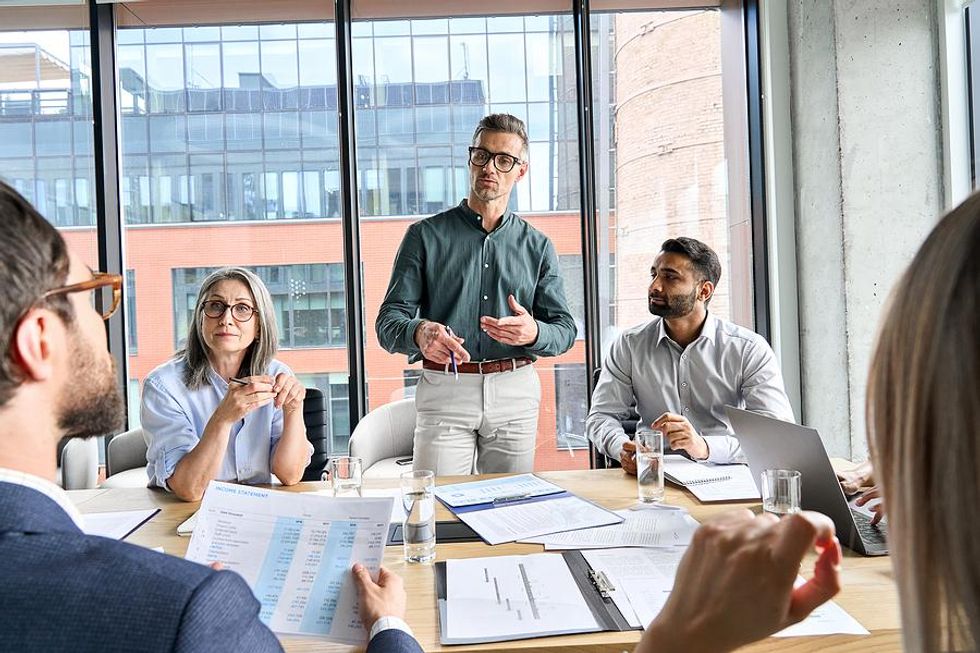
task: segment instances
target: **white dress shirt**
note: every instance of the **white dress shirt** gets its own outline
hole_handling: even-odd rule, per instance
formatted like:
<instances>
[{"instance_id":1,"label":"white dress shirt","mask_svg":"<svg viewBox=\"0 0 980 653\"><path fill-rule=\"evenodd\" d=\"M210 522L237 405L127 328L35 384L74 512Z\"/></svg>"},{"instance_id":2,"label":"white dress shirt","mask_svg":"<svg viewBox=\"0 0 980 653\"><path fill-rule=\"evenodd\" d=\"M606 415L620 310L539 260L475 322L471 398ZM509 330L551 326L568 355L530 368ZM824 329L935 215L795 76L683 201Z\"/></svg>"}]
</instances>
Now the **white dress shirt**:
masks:
<instances>
[{"instance_id":1,"label":"white dress shirt","mask_svg":"<svg viewBox=\"0 0 980 653\"><path fill-rule=\"evenodd\" d=\"M83 529L84 523L82 515L71 501L63 489L51 481L38 476L7 468L0 467L0 481L25 487L35 490L45 495L61 507L79 528Z\"/></svg>"},{"instance_id":2,"label":"white dress shirt","mask_svg":"<svg viewBox=\"0 0 980 653\"><path fill-rule=\"evenodd\" d=\"M384 616L377 619L371 627L369 633L369 641L375 637L379 633L385 630L392 629L396 629L401 630L409 635L414 637L412 630L403 619L393 616Z\"/></svg>"},{"instance_id":3,"label":"white dress shirt","mask_svg":"<svg viewBox=\"0 0 980 653\"><path fill-rule=\"evenodd\" d=\"M181 359L173 359L152 371L144 381L141 405L141 424L147 435L147 471L151 486L168 488L166 483L180 459L196 446L215 410L228 392L228 382L209 368L207 384L194 390L188 389L183 380L186 363ZM270 403L252 411L232 427L227 446L216 480L254 484L271 484L271 460L283 431L283 410ZM292 374L285 364L273 359L266 374L274 377L280 373ZM313 445L308 443L307 466L313 451Z\"/></svg>"},{"instance_id":4,"label":"white dress shirt","mask_svg":"<svg viewBox=\"0 0 980 653\"><path fill-rule=\"evenodd\" d=\"M586 424L587 435L601 453L618 460L627 437L620 423L635 402L640 417L637 432L650 431L652 422L666 412L684 415L705 440L709 449L708 461L720 463L736 462L741 459L741 451L724 411L727 404L787 421L795 421L775 356L767 342L753 331L717 318L709 313L698 337L684 349L667 335L663 318L656 317L649 323L623 331L611 348L592 397L592 405Z\"/></svg>"}]
</instances>

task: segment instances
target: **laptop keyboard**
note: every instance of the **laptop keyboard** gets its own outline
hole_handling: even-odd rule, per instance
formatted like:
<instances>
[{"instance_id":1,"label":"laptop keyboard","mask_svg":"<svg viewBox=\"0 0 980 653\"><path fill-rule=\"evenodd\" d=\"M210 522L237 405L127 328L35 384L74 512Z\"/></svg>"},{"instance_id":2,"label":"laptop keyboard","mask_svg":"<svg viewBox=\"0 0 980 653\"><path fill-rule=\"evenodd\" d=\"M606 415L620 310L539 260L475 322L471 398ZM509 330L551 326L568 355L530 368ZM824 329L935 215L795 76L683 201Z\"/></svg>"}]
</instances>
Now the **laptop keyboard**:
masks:
<instances>
[{"instance_id":1,"label":"laptop keyboard","mask_svg":"<svg viewBox=\"0 0 980 653\"><path fill-rule=\"evenodd\" d=\"M858 531L863 541L874 544L886 544L887 526L881 523L872 526L870 519L864 514L855 510L851 510L854 521Z\"/></svg>"}]
</instances>

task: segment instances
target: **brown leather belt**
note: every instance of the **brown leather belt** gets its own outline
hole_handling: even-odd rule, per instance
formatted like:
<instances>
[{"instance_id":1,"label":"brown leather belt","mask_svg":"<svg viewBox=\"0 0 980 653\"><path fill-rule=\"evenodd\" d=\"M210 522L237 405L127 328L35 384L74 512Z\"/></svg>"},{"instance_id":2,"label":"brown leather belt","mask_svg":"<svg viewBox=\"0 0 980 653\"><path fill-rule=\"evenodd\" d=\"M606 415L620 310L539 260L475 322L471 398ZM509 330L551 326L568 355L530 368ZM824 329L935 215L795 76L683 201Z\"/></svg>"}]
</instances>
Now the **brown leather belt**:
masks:
<instances>
[{"instance_id":1,"label":"brown leather belt","mask_svg":"<svg viewBox=\"0 0 980 653\"><path fill-rule=\"evenodd\" d=\"M459 373L470 374L491 374L512 371L530 364L533 362L530 358L524 357L519 358L463 363L458 363L457 368ZM451 364L440 364L423 358L423 368L431 370L449 373L453 372Z\"/></svg>"}]
</instances>

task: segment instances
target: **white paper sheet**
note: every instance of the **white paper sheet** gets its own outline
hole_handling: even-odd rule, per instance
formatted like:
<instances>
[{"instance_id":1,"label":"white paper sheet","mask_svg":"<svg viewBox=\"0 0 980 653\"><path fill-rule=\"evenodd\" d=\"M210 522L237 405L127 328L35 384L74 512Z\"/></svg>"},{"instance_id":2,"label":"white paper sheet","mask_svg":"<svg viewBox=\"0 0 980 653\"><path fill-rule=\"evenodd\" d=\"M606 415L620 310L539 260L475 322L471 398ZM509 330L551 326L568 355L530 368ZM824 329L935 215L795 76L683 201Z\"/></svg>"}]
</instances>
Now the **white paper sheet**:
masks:
<instances>
[{"instance_id":1,"label":"white paper sheet","mask_svg":"<svg viewBox=\"0 0 980 653\"><path fill-rule=\"evenodd\" d=\"M462 512L456 515L490 544L494 545L542 535L583 528L591 528L620 522L622 518L614 513L575 496L568 496L555 499L508 505L470 512Z\"/></svg>"},{"instance_id":2,"label":"white paper sheet","mask_svg":"<svg viewBox=\"0 0 980 653\"><path fill-rule=\"evenodd\" d=\"M750 469L744 465L718 466L731 478L721 481L692 484L685 486L702 502L737 500L760 500L761 496L754 480Z\"/></svg>"},{"instance_id":3,"label":"white paper sheet","mask_svg":"<svg viewBox=\"0 0 980 653\"><path fill-rule=\"evenodd\" d=\"M583 551L583 555L594 571L602 571L615 589L610 595L616 605L632 625L646 627L660 611L665 603L672 588L677 566L686 551L686 547L652 549L634 548L596 550Z\"/></svg>"},{"instance_id":4,"label":"white paper sheet","mask_svg":"<svg viewBox=\"0 0 980 653\"><path fill-rule=\"evenodd\" d=\"M405 521L406 516L402 501L401 488L362 488L361 493L362 497L392 497L394 500L392 506L390 522L394 523L400 523ZM333 497L333 489L327 489L305 493L321 496L326 496Z\"/></svg>"},{"instance_id":5,"label":"white paper sheet","mask_svg":"<svg viewBox=\"0 0 980 653\"><path fill-rule=\"evenodd\" d=\"M124 538L144 522L154 515L159 509L115 511L108 512L88 513L83 515L84 523L83 531L87 534L101 536L119 540Z\"/></svg>"},{"instance_id":6,"label":"white paper sheet","mask_svg":"<svg viewBox=\"0 0 980 653\"><path fill-rule=\"evenodd\" d=\"M459 507L493 502L495 499L542 496L562 492L563 488L542 479L532 474L518 475L486 480L437 486L435 490L435 496L442 501L452 507Z\"/></svg>"},{"instance_id":7,"label":"white paper sheet","mask_svg":"<svg viewBox=\"0 0 980 653\"><path fill-rule=\"evenodd\" d=\"M521 556L503 556L467 559L451 559L447 561L446 635L451 639L509 638L563 633L596 632L599 627L562 556L554 554L534 554Z\"/></svg>"},{"instance_id":8,"label":"white paper sheet","mask_svg":"<svg viewBox=\"0 0 980 653\"><path fill-rule=\"evenodd\" d=\"M386 540L391 509L391 498L328 498L212 481L198 512L197 524L187 550L187 559L203 563L218 562L243 576L261 604L260 617L273 631L285 634L316 635L335 642L363 645L368 634L359 619L356 590L349 569L358 560L376 577Z\"/></svg>"},{"instance_id":9,"label":"white paper sheet","mask_svg":"<svg viewBox=\"0 0 980 653\"><path fill-rule=\"evenodd\" d=\"M192 535L197 522L198 512L196 511L187 519L177 527L177 535L184 537L188 537Z\"/></svg>"},{"instance_id":10,"label":"white paper sheet","mask_svg":"<svg viewBox=\"0 0 980 653\"><path fill-rule=\"evenodd\" d=\"M683 511L671 510L650 510L644 511L622 510L615 513L624 518L623 523L593 528L569 531L520 540L526 543L543 544L547 550L630 547L687 546L699 524Z\"/></svg>"},{"instance_id":11,"label":"white paper sheet","mask_svg":"<svg viewBox=\"0 0 980 653\"><path fill-rule=\"evenodd\" d=\"M775 637L788 637L839 634L868 635L868 631L848 613L835 602L830 601L814 610L806 619L773 635ZM795 583L797 587L805 582L804 578L798 577Z\"/></svg>"}]
</instances>

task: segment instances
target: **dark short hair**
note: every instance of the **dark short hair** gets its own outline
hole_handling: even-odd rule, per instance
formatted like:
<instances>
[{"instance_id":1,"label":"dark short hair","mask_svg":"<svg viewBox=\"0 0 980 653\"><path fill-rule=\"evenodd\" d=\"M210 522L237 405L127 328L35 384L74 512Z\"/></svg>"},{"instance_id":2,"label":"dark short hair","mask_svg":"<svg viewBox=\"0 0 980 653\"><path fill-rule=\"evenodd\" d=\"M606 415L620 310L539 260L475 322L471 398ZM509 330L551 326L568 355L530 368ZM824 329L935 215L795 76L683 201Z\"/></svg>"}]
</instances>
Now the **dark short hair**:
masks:
<instances>
[{"instance_id":1,"label":"dark short hair","mask_svg":"<svg viewBox=\"0 0 980 653\"><path fill-rule=\"evenodd\" d=\"M510 114L502 113L490 114L482 118L475 130L472 139L472 144L477 145L480 134L485 131L506 133L518 136L522 142L522 156L526 156L529 145L529 140L524 122L518 118Z\"/></svg>"},{"instance_id":2,"label":"dark short hair","mask_svg":"<svg viewBox=\"0 0 980 653\"><path fill-rule=\"evenodd\" d=\"M60 233L46 220L12 187L0 180L0 279L0 408L8 402L23 379L11 355L11 346L15 328L26 311L39 303L44 292L64 284L69 272L70 263L67 246ZM69 324L74 320L71 306L66 297L57 295L43 300L45 305L53 310Z\"/></svg>"},{"instance_id":3,"label":"dark short hair","mask_svg":"<svg viewBox=\"0 0 980 653\"><path fill-rule=\"evenodd\" d=\"M698 240L687 237L679 237L665 240L661 247L661 251L665 252L682 254L690 260L695 271L699 276L699 281L709 281L716 287L722 272L720 261L716 253L706 244Z\"/></svg>"}]
</instances>

